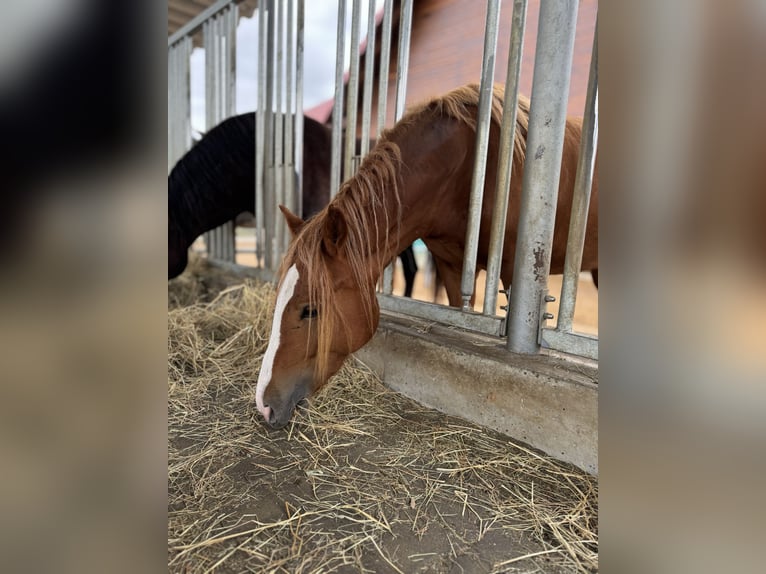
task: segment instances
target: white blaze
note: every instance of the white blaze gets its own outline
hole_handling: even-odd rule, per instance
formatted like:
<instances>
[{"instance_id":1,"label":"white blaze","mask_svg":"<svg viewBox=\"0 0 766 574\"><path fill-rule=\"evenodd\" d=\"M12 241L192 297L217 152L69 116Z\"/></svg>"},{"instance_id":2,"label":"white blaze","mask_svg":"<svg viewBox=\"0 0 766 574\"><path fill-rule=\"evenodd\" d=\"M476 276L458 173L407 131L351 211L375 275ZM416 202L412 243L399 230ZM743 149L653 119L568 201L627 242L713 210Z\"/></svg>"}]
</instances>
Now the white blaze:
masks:
<instances>
[{"instance_id":1,"label":"white blaze","mask_svg":"<svg viewBox=\"0 0 766 574\"><path fill-rule=\"evenodd\" d=\"M269 412L263 402L265 392L272 377L273 363L280 344L280 336L282 316L287 305L293 295L299 276L296 265L294 263L286 273L278 294L274 314L271 334L268 346L264 356L256 387L256 405L268 422Z\"/></svg>"}]
</instances>

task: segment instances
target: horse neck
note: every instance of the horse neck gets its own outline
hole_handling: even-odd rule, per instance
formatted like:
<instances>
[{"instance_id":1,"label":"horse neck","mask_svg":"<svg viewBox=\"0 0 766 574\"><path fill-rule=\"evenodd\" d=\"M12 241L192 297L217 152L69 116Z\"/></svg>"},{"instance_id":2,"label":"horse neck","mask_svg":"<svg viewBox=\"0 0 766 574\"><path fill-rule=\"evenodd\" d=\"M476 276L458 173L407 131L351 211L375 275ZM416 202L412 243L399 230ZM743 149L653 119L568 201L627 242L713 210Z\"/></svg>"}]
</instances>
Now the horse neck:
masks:
<instances>
[{"instance_id":1,"label":"horse neck","mask_svg":"<svg viewBox=\"0 0 766 574\"><path fill-rule=\"evenodd\" d=\"M401 159L396 162L396 178L398 182L399 202L395 199L391 184L379 192L387 194L383 201L372 202L370 209L380 208L378 212L367 216L380 222L388 222L387 226L367 228L368 240L374 247L370 264L372 282L378 281L382 270L377 261L387 264L417 239L427 237L436 216L434 206L444 199L444 193L452 187L448 183L464 169L465 149L453 130L461 126L445 125L445 129L434 129L430 124L428 129L419 132L416 127L389 134L387 140L398 147ZM370 168L363 164L360 171Z\"/></svg>"}]
</instances>

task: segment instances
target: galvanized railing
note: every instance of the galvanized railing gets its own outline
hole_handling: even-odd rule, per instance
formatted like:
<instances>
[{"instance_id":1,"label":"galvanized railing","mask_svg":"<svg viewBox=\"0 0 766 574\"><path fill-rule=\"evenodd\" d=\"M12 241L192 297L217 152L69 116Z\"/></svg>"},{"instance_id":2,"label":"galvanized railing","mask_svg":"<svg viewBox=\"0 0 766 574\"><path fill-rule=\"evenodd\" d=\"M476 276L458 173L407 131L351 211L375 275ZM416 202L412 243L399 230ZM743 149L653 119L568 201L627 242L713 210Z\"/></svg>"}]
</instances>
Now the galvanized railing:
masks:
<instances>
[{"instance_id":1,"label":"galvanized railing","mask_svg":"<svg viewBox=\"0 0 766 574\"><path fill-rule=\"evenodd\" d=\"M504 292L509 296L507 317L496 313L512 172L512 153L528 0L514 0L495 193L483 309L479 313L472 310L477 263L479 228L485 182L495 56L500 19L500 0L488 0L476 141L476 160L472 182L461 291L463 308L451 308L392 295L392 265L385 271L379 298L380 308L498 336L507 336L507 349L519 353L538 353L543 346L597 360L598 338L573 332L573 319L598 137L597 41L594 42L558 320L554 329L545 324L552 317L545 306L553 299L547 289L578 4L577 0L541 0L527 144L528 150L544 146L549 153L527 156L522 185L521 209L512 286ZM259 266L274 271L289 242L288 232L276 205L283 203L300 214L303 134L302 111L304 0L264 0L259 7L258 94L256 132L256 254ZM363 16L359 0L351 0L351 54L345 52L347 0L339 0L332 145L331 194L336 194L342 180L351 177L368 149L372 114L377 113L377 135L385 127L394 1L386 0L378 29L373 0L366 15L368 32L363 87L360 83L360 29ZM226 56L234 41L227 23L235 2L218 2L169 39L169 166L190 146L188 102L188 73L189 35L204 25L207 54L209 33L212 57L206 58L208 85L208 127L233 112L234 58ZM413 0L400 1L396 83L395 120L404 115L413 7ZM377 110L372 104L376 44L380 43ZM356 149L356 126L361 125L361 151ZM357 117L361 87L361 118ZM220 258L222 253L211 251L211 256ZM347 129L343 137L344 110ZM222 255L233 258L233 250Z\"/></svg>"},{"instance_id":2,"label":"galvanized railing","mask_svg":"<svg viewBox=\"0 0 766 574\"><path fill-rule=\"evenodd\" d=\"M206 129L210 129L236 112L236 30L238 18L238 7L234 0L221 0L206 9L168 38L168 74L169 78L168 99L169 152L168 171L191 148L190 63L193 36L202 29L203 45L205 52L205 85ZM235 239L233 222L229 222L205 234L205 244L210 257L228 261L235 261Z\"/></svg>"},{"instance_id":3,"label":"galvanized railing","mask_svg":"<svg viewBox=\"0 0 766 574\"><path fill-rule=\"evenodd\" d=\"M284 205L294 212L301 215L302 203L303 109L303 64L305 7L303 0L264 0L258 7L259 30L258 95L256 118L256 182L255 195L256 217L256 258L260 266L272 271L277 269L290 240L289 230L277 206Z\"/></svg>"}]
</instances>

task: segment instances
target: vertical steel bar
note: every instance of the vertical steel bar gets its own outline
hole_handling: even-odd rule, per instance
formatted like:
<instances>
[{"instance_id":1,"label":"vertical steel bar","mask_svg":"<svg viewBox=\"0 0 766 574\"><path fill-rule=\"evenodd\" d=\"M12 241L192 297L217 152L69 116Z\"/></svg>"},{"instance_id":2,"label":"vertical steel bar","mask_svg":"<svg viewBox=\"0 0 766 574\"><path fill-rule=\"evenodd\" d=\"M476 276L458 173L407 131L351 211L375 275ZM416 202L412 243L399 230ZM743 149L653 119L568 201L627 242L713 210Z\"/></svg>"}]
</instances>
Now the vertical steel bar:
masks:
<instances>
[{"instance_id":1,"label":"vertical steel bar","mask_svg":"<svg viewBox=\"0 0 766 574\"><path fill-rule=\"evenodd\" d=\"M209 131L212 127L211 110L213 98L213 84L214 80L212 71L213 67L212 60L213 62L212 18L203 24L203 41L205 53L205 131ZM204 236L205 247L208 257L214 256L212 252L214 241L212 232L206 232Z\"/></svg>"},{"instance_id":2,"label":"vertical steel bar","mask_svg":"<svg viewBox=\"0 0 766 574\"><path fill-rule=\"evenodd\" d=\"M274 219L274 237L273 246L274 250L272 263L274 269L278 266L283 248L283 242L285 231L285 221L279 212L277 206L284 203L284 155L283 140L284 118L283 110L284 100L284 19L285 10L283 2L277 1L275 5L276 28L275 39L276 60L275 65L276 84L275 127L274 152L275 157L274 184L274 193L275 197L273 209L268 215Z\"/></svg>"},{"instance_id":3,"label":"vertical steel bar","mask_svg":"<svg viewBox=\"0 0 766 574\"><path fill-rule=\"evenodd\" d=\"M290 210L294 210L294 184L295 178L294 159L294 119L293 100L294 46L295 16L295 0L288 0L287 4L286 47L286 100L284 160L284 182L285 186L284 203ZM288 228L284 225L283 254L290 242L290 233ZM278 217L282 218L281 212Z\"/></svg>"},{"instance_id":4,"label":"vertical steel bar","mask_svg":"<svg viewBox=\"0 0 766 574\"><path fill-rule=\"evenodd\" d=\"M386 120L388 88L390 57L391 34L393 13L393 0L385 0L384 9L384 13L381 31L381 46L379 75L378 96L377 120L376 133L378 137L385 128Z\"/></svg>"},{"instance_id":5,"label":"vertical steel bar","mask_svg":"<svg viewBox=\"0 0 766 574\"><path fill-rule=\"evenodd\" d=\"M342 127L343 99L343 80L345 64L345 28L346 0L338 0L338 15L336 45L335 89L332 122L332 153L330 183L330 196L333 197L337 194L341 181Z\"/></svg>"},{"instance_id":6,"label":"vertical steel bar","mask_svg":"<svg viewBox=\"0 0 766 574\"><path fill-rule=\"evenodd\" d=\"M359 77L359 52L361 17L361 0L352 0L351 36L349 74L349 80L347 86L346 113L345 147L343 177L344 181L351 178L354 172L354 157L356 153L357 104Z\"/></svg>"},{"instance_id":7,"label":"vertical steel bar","mask_svg":"<svg viewBox=\"0 0 766 574\"><path fill-rule=\"evenodd\" d=\"M256 228L255 232L256 252L256 258L258 266L264 266L265 239L264 218L264 180L266 100L267 68L266 64L267 48L267 18L265 2L260 2L258 8L258 86L255 133L256 133L255 152L255 212Z\"/></svg>"},{"instance_id":8,"label":"vertical steel bar","mask_svg":"<svg viewBox=\"0 0 766 574\"><path fill-rule=\"evenodd\" d=\"M168 173L170 173L175 163L176 146L175 137L175 97L176 88L175 47L171 46L168 50L168 144Z\"/></svg>"},{"instance_id":9,"label":"vertical steel bar","mask_svg":"<svg viewBox=\"0 0 766 574\"><path fill-rule=\"evenodd\" d=\"M578 4L577 0L542 0L540 10L526 156L520 208L520 216L508 321L508 349L514 352L531 354L538 352L540 347L541 303L547 289L563 143Z\"/></svg>"},{"instance_id":10,"label":"vertical steel bar","mask_svg":"<svg viewBox=\"0 0 766 574\"><path fill-rule=\"evenodd\" d=\"M193 48L192 38L188 35L184 40L185 47L184 54L184 62L185 72L183 81L184 83L184 104L185 134L184 153L190 149L192 145L191 110L191 64L190 60Z\"/></svg>"},{"instance_id":11,"label":"vertical steel bar","mask_svg":"<svg viewBox=\"0 0 766 574\"><path fill-rule=\"evenodd\" d=\"M484 45L475 145L475 155L469 205L469 214L466 232L465 248L461 284L462 310L472 310L471 301L474 291L478 245L486 169L493 100L493 86L497 32L499 21L499 0L489 0L487 6Z\"/></svg>"},{"instance_id":12,"label":"vertical steel bar","mask_svg":"<svg viewBox=\"0 0 766 574\"><path fill-rule=\"evenodd\" d=\"M402 12L400 20L400 31L397 66L396 83L395 121L398 121L404 114L406 103L406 97L410 44L411 36L413 5L413 0L403 0L402 7Z\"/></svg>"},{"instance_id":13,"label":"vertical steel bar","mask_svg":"<svg viewBox=\"0 0 766 574\"><path fill-rule=\"evenodd\" d=\"M413 5L413 0L403 0L401 11L400 24L400 32L398 50L396 81L395 122L399 120L404 114L406 103L406 94L412 19ZM391 294L393 290L393 263L384 269L383 278L383 292L386 294Z\"/></svg>"},{"instance_id":14,"label":"vertical steel bar","mask_svg":"<svg viewBox=\"0 0 766 574\"><path fill-rule=\"evenodd\" d=\"M224 79L225 75L225 60L226 56L225 47L225 12L219 14L215 19L215 33L214 37L216 54L216 73L215 77L216 99L216 106L214 112L215 120L213 125L217 125L222 121L226 92L225 94L226 83ZM216 258L222 260L226 260L225 243L225 223L216 229Z\"/></svg>"},{"instance_id":15,"label":"vertical steel bar","mask_svg":"<svg viewBox=\"0 0 766 574\"><path fill-rule=\"evenodd\" d=\"M298 0L297 16L296 53L296 117L294 149L294 162L297 175L295 197L294 212L303 218L303 152L304 130L303 99L304 42L305 14L305 0Z\"/></svg>"},{"instance_id":16,"label":"vertical steel bar","mask_svg":"<svg viewBox=\"0 0 766 574\"><path fill-rule=\"evenodd\" d=\"M527 8L527 0L514 0L511 35L503 108L503 119L501 128L497 175L497 186L495 196L495 204L491 223L485 295L483 310L484 315L494 315L496 311L499 282L500 277L512 172L519 86Z\"/></svg>"},{"instance_id":17,"label":"vertical steel bar","mask_svg":"<svg viewBox=\"0 0 766 574\"><path fill-rule=\"evenodd\" d=\"M227 84L228 88L228 94L227 109L224 117L230 117L236 114L236 51L237 39L238 5L232 2L228 10L229 17L228 36L228 64L227 68L228 80ZM235 221L233 220L227 223L228 228L227 237L227 259L233 262L236 262L236 246Z\"/></svg>"},{"instance_id":18,"label":"vertical steel bar","mask_svg":"<svg viewBox=\"0 0 766 574\"><path fill-rule=\"evenodd\" d=\"M598 138L598 23L596 23L585 106L573 199L561 292L557 329L571 333L581 264L595 165L595 160Z\"/></svg>"},{"instance_id":19,"label":"vertical steel bar","mask_svg":"<svg viewBox=\"0 0 766 574\"><path fill-rule=\"evenodd\" d=\"M264 212L265 216L265 267L273 270L274 219L272 215L275 211L274 198L274 118L274 89L275 67L274 63L275 39L275 0L268 0L267 61L267 90L265 138L266 167L264 188L265 192Z\"/></svg>"},{"instance_id":20,"label":"vertical steel bar","mask_svg":"<svg viewBox=\"0 0 766 574\"><path fill-rule=\"evenodd\" d=\"M375 8L376 2L373 0L369 0L368 4L367 37L365 57L365 64L363 94L362 125L361 138L361 149L360 153L362 158L369 152L370 140L370 131L373 85L376 37L375 14Z\"/></svg>"}]
</instances>

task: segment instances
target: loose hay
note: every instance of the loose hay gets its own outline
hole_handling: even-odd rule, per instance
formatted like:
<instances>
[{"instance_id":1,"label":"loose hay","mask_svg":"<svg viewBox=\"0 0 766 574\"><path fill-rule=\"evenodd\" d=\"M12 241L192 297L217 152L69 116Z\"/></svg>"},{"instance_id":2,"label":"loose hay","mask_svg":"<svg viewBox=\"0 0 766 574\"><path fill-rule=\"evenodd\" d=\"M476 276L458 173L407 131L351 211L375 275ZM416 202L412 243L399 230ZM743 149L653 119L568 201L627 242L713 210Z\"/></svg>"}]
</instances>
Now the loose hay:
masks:
<instances>
[{"instance_id":1,"label":"loose hay","mask_svg":"<svg viewBox=\"0 0 766 574\"><path fill-rule=\"evenodd\" d=\"M171 572L245 571L260 572L553 572L594 571L598 569L597 512L597 479L490 431L424 407L386 388L362 364L348 364L284 430L272 431L263 426L253 400L254 384L268 340L274 291L270 285L250 283L225 289L208 303L197 303L169 310L168 481L169 508L168 547Z\"/></svg>"}]
</instances>

